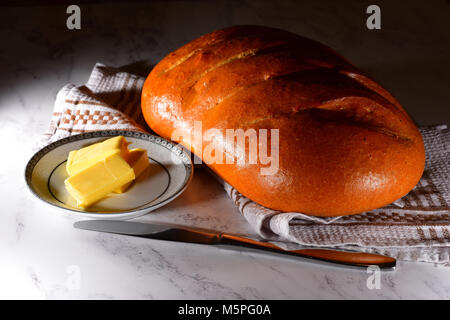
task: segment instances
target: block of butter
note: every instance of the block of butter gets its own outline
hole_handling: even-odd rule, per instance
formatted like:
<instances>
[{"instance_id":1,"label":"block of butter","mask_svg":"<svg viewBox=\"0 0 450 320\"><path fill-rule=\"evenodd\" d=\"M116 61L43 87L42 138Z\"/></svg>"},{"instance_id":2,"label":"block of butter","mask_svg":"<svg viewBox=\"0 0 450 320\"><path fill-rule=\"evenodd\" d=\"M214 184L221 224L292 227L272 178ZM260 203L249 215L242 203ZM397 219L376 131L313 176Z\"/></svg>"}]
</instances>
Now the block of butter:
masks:
<instances>
[{"instance_id":1,"label":"block of butter","mask_svg":"<svg viewBox=\"0 0 450 320\"><path fill-rule=\"evenodd\" d=\"M149 165L148 155L146 150L141 148L134 148L136 149L131 149L125 157L126 162L133 168L135 176L137 179ZM130 182L113 191L117 193L122 193L126 191L133 182Z\"/></svg>"},{"instance_id":2,"label":"block of butter","mask_svg":"<svg viewBox=\"0 0 450 320\"><path fill-rule=\"evenodd\" d=\"M84 208L88 207L124 185L129 183L135 179L134 171L122 156L119 151L114 153L107 153L102 159L98 159L89 166L72 175L64 181L67 191L76 199L78 207Z\"/></svg>"},{"instance_id":3,"label":"block of butter","mask_svg":"<svg viewBox=\"0 0 450 320\"><path fill-rule=\"evenodd\" d=\"M70 152L67 160L66 169L69 175L65 182L66 188L71 196L76 199L78 207L85 208L106 197L110 193L123 193L129 188L135 178L142 174L149 165L147 150L139 148L128 150L129 142L122 136L117 136L95 144L76 150Z\"/></svg>"},{"instance_id":4,"label":"block of butter","mask_svg":"<svg viewBox=\"0 0 450 320\"><path fill-rule=\"evenodd\" d=\"M67 160L66 167L67 172L70 176L74 175L87 168L101 160L113 154L118 153L125 159L129 153L128 148L129 142L122 136L118 136L106 140L100 143L98 143L82 148L78 150L74 150L70 152Z\"/></svg>"}]
</instances>

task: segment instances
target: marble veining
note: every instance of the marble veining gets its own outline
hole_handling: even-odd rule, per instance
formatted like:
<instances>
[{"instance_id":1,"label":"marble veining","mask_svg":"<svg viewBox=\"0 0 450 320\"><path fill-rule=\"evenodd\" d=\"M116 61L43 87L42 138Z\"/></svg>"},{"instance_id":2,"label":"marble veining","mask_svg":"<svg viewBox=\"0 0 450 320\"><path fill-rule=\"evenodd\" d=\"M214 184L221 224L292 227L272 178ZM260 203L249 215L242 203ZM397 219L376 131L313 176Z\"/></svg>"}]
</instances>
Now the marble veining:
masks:
<instances>
[{"instance_id":1,"label":"marble veining","mask_svg":"<svg viewBox=\"0 0 450 320\"><path fill-rule=\"evenodd\" d=\"M239 250L235 251L208 246L164 242L77 230L72 227L75 218L64 215L34 198L25 186L24 175L25 164L32 154L35 142L48 124L56 92L67 83L81 84L85 82L95 62L118 66L143 63L148 66L154 64L170 51L197 36L211 30L235 24L264 24L284 28L328 43L372 75L394 93L421 125L449 121L448 104L449 73L442 65L450 53L448 37L448 21L445 17L449 4L443 1L430 8L411 2L408 11L401 5L386 3L382 5L383 29L374 33L367 32L364 25L364 7L357 1L344 3L329 1L300 4L295 1L278 1L270 3L260 1L206 2L165 2L82 5L82 30L70 31L65 28L65 8L60 6L24 8L3 8L0 12L0 36L8 41L0 49L0 134L4 152L0 158L0 195L3 206L0 221L0 298L67 299L359 299L450 299L450 268L431 264L400 262L395 272L383 272L380 277L380 288L370 290L366 284L370 275L364 270L341 268L292 258ZM192 183L183 195L171 203L137 220L145 222L166 222L183 226L192 226L240 234L255 235L228 198L220 185L204 169L196 170ZM427 17L433 15L437 18L431 23ZM138 69L144 74L149 70ZM433 105L428 104L433 96Z\"/></svg>"}]
</instances>

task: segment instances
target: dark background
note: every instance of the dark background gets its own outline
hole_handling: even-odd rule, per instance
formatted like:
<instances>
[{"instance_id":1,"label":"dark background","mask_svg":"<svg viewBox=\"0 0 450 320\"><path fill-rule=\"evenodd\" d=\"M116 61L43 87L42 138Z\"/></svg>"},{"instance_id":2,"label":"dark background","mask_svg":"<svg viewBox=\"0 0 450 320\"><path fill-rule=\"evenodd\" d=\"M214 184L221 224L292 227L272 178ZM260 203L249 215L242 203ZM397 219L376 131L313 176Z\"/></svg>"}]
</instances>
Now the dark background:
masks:
<instances>
[{"instance_id":1,"label":"dark background","mask_svg":"<svg viewBox=\"0 0 450 320\"><path fill-rule=\"evenodd\" d=\"M255 24L279 27L322 42L332 47L374 78L394 94L419 124L450 123L449 93L450 89L450 1L285 1L272 1L38 1L5 1L0 6L0 35L2 40L0 54L0 113L19 109L36 119L31 125L33 131L44 130L51 112L55 95L62 86L69 82L80 84L85 82L95 62L118 66L137 63L139 73L146 74L149 68L171 51L198 36L216 29L238 24ZM81 30L67 30L66 25L66 8L68 4L79 4L81 8ZM366 25L366 7L371 4L378 4L381 8L381 30L367 30Z\"/></svg>"}]
</instances>

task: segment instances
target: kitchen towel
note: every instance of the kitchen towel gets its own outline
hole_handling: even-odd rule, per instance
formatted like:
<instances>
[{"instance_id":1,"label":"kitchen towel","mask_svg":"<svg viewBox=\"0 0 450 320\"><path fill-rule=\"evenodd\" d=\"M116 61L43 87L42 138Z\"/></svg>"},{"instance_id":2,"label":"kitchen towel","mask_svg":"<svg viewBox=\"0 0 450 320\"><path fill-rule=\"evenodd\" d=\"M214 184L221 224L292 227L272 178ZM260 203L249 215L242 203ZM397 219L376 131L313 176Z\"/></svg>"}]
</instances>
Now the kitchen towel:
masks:
<instances>
[{"instance_id":1,"label":"kitchen towel","mask_svg":"<svg viewBox=\"0 0 450 320\"><path fill-rule=\"evenodd\" d=\"M286 249L297 249L305 247L331 247L339 249L370 252L385 254L401 260L430 262L450 264L450 134L446 125L420 127L424 140L427 154L426 167L423 177L415 188L407 195L394 203L383 208L356 215L328 218L313 217L299 213L283 213L266 208L246 198L230 185L223 183L227 193L243 215L261 237ZM58 92L53 113L49 127L39 142L37 147L41 147L62 138L83 132L111 129L149 131L142 115L140 105L140 96L144 78L124 71L119 68L108 67L97 62L86 85L78 86L68 84Z\"/></svg>"},{"instance_id":2,"label":"kitchen towel","mask_svg":"<svg viewBox=\"0 0 450 320\"><path fill-rule=\"evenodd\" d=\"M126 72L119 68L108 67L102 64L97 63L85 85L77 86L70 84L65 85L57 94L53 112L48 129L37 143L36 148L40 148L48 144L68 136L85 132L104 130L120 130L149 131L141 112L140 104L141 92L145 79L137 75Z\"/></svg>"}]
</instances>

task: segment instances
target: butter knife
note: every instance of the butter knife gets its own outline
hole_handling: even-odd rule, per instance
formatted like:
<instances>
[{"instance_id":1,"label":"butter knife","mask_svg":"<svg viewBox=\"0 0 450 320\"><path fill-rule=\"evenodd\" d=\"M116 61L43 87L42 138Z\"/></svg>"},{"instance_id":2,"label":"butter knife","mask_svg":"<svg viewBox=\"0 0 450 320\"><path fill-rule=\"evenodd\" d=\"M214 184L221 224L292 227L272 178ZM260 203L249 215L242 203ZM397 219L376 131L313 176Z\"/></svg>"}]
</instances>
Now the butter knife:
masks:
<instances>
[{"instance_id":1,"label":"butter knife","mask_svg":"<svg viewBox=\"0 0 450 320\"><path fill-rule=\"evenodd\" d=\"M137 222L106 220L86 220L74 222L74 227L80 229L139 237L151 239L200 244L217 245L223 245L235 247L242 247L267 251L287 255L329 262L341 265L361 267L377 266L381 269L394 270L396 265L396 260L391 257L369 253L344 251L329 249L315 249L285 250L269 242L259 241L240 236L216 232L190 228L177 228L169 225L141 223Z\"/></svg>"}]
</instances>

